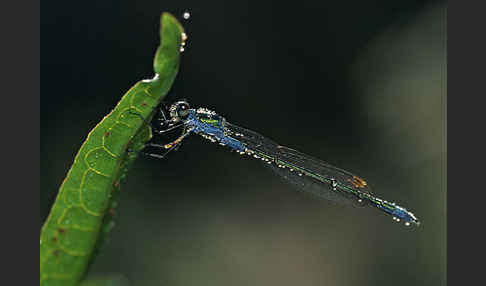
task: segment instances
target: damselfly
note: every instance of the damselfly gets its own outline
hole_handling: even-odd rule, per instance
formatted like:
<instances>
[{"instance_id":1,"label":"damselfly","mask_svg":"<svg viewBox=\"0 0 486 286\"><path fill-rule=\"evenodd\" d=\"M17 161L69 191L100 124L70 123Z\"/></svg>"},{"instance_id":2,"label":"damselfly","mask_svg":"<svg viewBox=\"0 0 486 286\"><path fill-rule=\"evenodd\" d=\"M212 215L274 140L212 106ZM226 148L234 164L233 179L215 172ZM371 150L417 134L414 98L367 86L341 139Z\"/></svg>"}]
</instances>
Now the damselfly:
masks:
<instances>
[{"instance_id":1,"label":"damselfly","mask_svg":"<svg viewBox=\"0 0 486 286\"><path fill-rule=\"evenodd\" d=\"M159 131L155 129L156 133L163 133L179 127L183 128L182 134L173 142L163 145L150 143L147 145L161 148L166 150L164 154L147 154L155 157L162 158L169 152L178 148L185 137L193 133L198 134L211 141L226 146L242 155L248 155L261 160L277 174L293 185L304 191L324 199L347 204L360 206L371 205L391 216L397 221L403 220L407 226L412 223L419 225L419 221L411 212L396 204L379 198L373 194L370 187L365 180L347 171L338 168L289 148L280 145L257 133L230 123L221 116L212 111L205 108L191 109L187 101L182 100L174 103L169 109L168 118L161 108L161 126L167 127Z\"/></svg>"}]
</instances>

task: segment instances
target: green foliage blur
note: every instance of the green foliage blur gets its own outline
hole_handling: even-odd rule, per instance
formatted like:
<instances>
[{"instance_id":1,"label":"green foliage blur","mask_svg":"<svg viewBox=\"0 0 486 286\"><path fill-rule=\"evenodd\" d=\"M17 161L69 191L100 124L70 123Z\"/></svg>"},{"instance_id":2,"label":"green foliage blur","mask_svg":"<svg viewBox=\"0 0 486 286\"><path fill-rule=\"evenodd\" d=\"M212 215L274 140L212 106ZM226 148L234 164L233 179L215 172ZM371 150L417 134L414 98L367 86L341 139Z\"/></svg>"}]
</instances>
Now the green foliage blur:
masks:
<instances>
[{"instance_id":1,"label":"green foliage blur","mask_svg":"<svg viewBox=\"0 0 486 286\"><path fill-rule=\"evenodd\" d=\"M137 80L152 77L152 59L159 40L156 36L160 11L168 11L179 17L189 37L181 62L180 72L168 101L185 98L194 106L203 106L215 110L231 122L256 131L280 143L356 173L366 179L380 197L399 203L414 212L423 222L418 228L408 228L371 208L349 208L310 198L284 184L258 162L238 155L196 136L187 138L180 149L163 160L139 158L130 171L127 184L122 187L115 219L116 225L90 271L90 276L121 275L127 285L445 285L446 249L446 78L446 3L430 1L351 1L331 2L300 1L292 7L266 1L200 3L195 1L149 1L123 2L109 0L100 2L90 1L75 4L59 1L43 2L41 22L41 225L77 151L89 132ZM175 134L155 139L164 143L174 138ZM181 20L185 8L191 12L191 19Z\"/></svg>"}]
</instances>

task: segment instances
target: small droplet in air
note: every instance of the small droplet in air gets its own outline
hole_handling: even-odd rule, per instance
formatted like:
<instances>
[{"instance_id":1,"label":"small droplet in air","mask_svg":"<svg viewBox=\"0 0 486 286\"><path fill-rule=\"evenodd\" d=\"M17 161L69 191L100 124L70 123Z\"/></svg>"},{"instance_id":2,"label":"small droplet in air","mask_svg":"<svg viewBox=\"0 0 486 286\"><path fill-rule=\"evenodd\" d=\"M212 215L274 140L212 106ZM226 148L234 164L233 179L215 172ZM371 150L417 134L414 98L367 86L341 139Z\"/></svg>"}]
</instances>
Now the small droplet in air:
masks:
<instances>
[{"instance_id":1,"label":"small droplet in air","mask_svg":"<svg viewBox=\"0 0 486 286\"><path fill-rule=\"evenodd\" d=\"M405 225L408 226L410 225L410 222L405 222Z\"/></svg>"},{"instance_id":2,"label":"small droplet in air","mask_svg":"<svg viewBox=\"0 0 486 286\"><path fill-rule=\"evenodd\" d=\"M184 47L181 47L180 50L180 52L184 52Z\"/></svg>"},{"instance_id":3,"label":"small droplet in air","mask_svg":"<svg viewBox=\"0 0 486 286\"><path fill-rule=\"evenodd\" d=\"M186 11L183 13L183 17L185 20L189 19L191 15L190 14L188 11Z\"/></svg>"}]
</instances>

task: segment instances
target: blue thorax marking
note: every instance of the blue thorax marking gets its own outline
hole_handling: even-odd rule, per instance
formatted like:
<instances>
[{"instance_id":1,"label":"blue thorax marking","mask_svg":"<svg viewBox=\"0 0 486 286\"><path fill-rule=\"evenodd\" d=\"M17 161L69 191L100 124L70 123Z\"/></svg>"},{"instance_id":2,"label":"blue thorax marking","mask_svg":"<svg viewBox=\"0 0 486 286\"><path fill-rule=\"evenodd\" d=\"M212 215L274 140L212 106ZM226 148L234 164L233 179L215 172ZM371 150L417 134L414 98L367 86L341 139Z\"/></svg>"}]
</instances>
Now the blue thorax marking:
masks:
<instances>
[{"instance_id":1,"label":"blue thorax marking","mask_svg":"<svg viewBox=\"0 0 486 286\"><path fill-rule=\"evenodd\" d=\"M224 118L214 113L210 113L205 110L199 110L191 109L184 123L191 131L204 137L212 141L214 140L218 141L222 145L227 146L234 150L241 151L245 151L245 146L238 140L225 134L225 128L224 126L225 122Z\"/></svg>"}]
</instances>

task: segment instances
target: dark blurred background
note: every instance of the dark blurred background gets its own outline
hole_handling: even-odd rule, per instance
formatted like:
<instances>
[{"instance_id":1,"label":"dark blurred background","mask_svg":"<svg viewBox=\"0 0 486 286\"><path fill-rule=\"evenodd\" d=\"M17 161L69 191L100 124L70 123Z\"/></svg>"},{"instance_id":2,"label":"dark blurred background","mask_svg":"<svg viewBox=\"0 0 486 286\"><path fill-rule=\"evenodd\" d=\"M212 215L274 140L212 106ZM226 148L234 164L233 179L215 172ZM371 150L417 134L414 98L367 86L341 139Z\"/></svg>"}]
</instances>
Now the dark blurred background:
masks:
<instances>
[{"instance_id":1,"label":"dark blurred background","mask_svg":"<svg viewBox=\"0 0 486 286\"><path fill-rule=\"evenodd\" d=\"M152 62L158 42L159 17L162 11L172 12L183 24L189 37L176 82L167 100L188 99L193 106L214 109L233 123L252 129L278 142L363 176L383 199L399 203L414 212L423 221L419 228L404 227L373 208L349 208L314 199L293 190L256 161L240 156L197 136L188 137L180 149L163 160L141 157L134 165L120 195L114 231L90 270L90 275L118 274L131 285L445 285L446 247L446 3L438 1L301 1L288 5L278 1L92 1L70 2L56 0L41 2L41 225L46 217L60 185L78 149L90 130L110 111L125 92L139 80L153 77ZM186 8L192 14L188 21L181 17ZM162 137L156 141L164 142L170 139Z\"/></svg>"}]
</instances>

